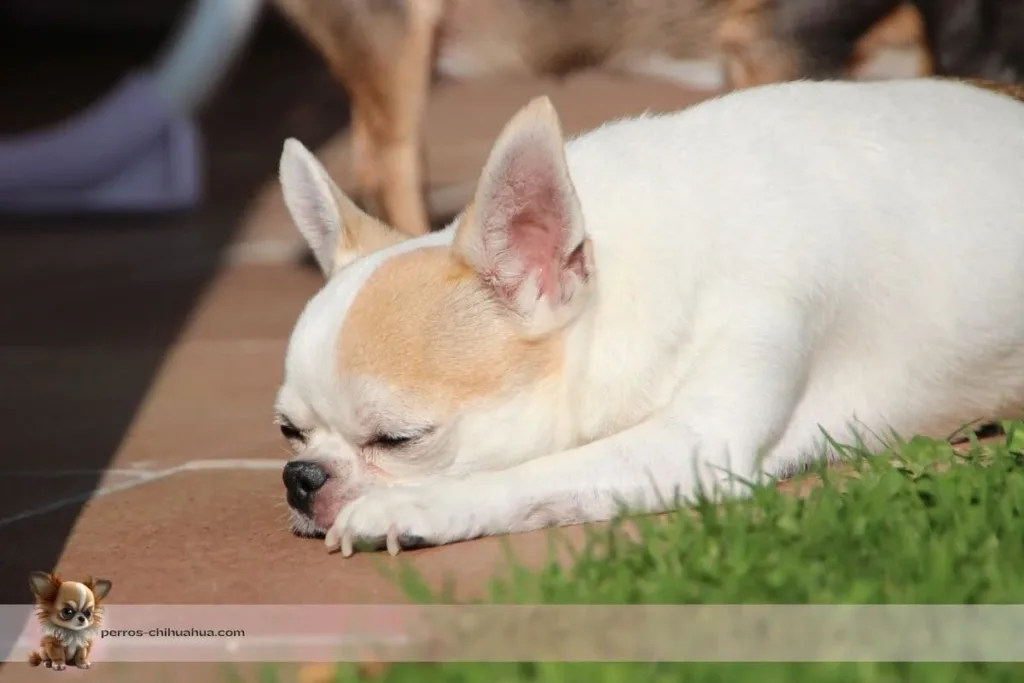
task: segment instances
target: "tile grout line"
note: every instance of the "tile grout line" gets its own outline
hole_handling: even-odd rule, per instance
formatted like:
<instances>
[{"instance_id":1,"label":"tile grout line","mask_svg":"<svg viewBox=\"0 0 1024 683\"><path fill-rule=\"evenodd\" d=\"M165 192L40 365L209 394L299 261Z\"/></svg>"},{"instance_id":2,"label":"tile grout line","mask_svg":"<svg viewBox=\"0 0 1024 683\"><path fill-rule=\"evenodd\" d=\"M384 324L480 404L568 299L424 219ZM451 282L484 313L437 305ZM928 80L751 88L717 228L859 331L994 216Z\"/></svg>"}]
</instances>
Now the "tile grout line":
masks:
<instances>
[{"instance_id":1,"label":"tile grout line","mask_svg":"<svg viewBox=\"0 0 1024 683\"><path fill-rule=\"evenodd\" d=\"M74 495L14 514L0 519L0 528L13 524L19 521L49 513L74 504L98 499L105 496L134 488L184 472L207 470L279 470L285 461L254 459L215 459L191 461L162 470L154 471L130 471L137 475L130 481L119 484L103 487L94 491ZM105 470L86 471L87 473L108 472ZM52 472L47 476L54 476Z\"/></svg>"},{"instance_id":2,"label":"tile grout line","mask_svg":"<svg viewBox=\"0 0 1024 683\"><path fill-rule=\"evenodd\" d=\"M23 520L52 512L73 504L100 498L106 495L126 490L167 477L175 473L173 467L167 470L146 474L124 483L101 488L91 492L71 496L34 508L29 509L4 518L0 518L0 528Z\"/></svg>"}]
</instances>

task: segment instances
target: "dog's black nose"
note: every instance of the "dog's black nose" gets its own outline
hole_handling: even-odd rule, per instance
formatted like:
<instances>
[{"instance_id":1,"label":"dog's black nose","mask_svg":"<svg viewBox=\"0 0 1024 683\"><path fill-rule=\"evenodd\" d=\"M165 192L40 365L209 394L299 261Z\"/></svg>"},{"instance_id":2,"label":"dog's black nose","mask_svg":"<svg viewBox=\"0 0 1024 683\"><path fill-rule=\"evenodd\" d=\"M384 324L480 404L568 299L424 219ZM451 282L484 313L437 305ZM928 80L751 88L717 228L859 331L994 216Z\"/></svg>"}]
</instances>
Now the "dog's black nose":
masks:
<instances>
[{"instance_id":1,"label":"dog's black nose","mask_svg":"<svg viewBox=\"0 0 1024 683\"><path fill-rule=\"evenodd\" d=\"M86 623L86 618L82 615L78 615L77 618L78 623L82 624Z\"/></svg>"},{"instance_id":2,"label":"dog's black nose","mask_svg":"<svg viewBox=\"0 0 1024 683\"><path fill-rule=\"evenodd\" d=\"M288 462L283 469L282 477L287 491L287 502L294 508L300 511L308 513L311 495L323 486L328 478L328 474L320 464L314 461L298 460Z\"/></svg>"}]
</instances>

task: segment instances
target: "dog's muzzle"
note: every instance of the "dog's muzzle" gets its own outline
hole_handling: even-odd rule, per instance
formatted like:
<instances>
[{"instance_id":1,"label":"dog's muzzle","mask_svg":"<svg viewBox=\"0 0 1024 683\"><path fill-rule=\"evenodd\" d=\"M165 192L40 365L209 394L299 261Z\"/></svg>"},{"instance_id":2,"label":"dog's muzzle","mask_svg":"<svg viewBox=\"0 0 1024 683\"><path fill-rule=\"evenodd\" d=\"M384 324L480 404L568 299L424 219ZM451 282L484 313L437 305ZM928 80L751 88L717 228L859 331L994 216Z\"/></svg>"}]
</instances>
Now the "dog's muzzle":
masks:
<instances>
[{"instance_id":1,"label":"dog's muzzle","mask_svg":"<svg viewBox=\"0 0 1024 683\"><path fill-rule=\"evenodd\" d=\"M327 471L318 462L305 460L289 461L283 468L282 477L287 493L286 499L289 505L298 511L308 515L310 511L311 502L314 493L324 486L329 477Z\"/></svg>"}]
</instances>

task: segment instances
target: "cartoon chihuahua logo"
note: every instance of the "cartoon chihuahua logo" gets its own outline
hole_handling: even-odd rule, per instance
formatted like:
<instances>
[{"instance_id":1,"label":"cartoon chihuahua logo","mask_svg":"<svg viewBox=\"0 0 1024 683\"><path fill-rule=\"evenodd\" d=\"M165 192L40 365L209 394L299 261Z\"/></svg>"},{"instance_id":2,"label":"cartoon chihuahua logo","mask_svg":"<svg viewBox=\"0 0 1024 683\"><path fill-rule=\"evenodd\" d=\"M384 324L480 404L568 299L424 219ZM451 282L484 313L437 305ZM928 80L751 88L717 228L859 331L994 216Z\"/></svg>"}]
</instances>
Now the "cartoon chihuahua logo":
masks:
<instances>
[{"instance_id":1,"label":"cartoon chihuahua logo","mask_svg":"<svg viewBox=\"0 0 1024 683\"><path fill-rule=\"evenodd\" d=\"M36 612L44 633L39 649L29 655L30 666L44 665L55 670L64 670L68 664L87 670L91 666L88 657L91 646L99 631L103 614L101 602L109 593L113 582L103 579L90 579L85 582L63 581L55 575L37 571L30 574L30 587L35 598Z\"/></svg>"}]
</instances>

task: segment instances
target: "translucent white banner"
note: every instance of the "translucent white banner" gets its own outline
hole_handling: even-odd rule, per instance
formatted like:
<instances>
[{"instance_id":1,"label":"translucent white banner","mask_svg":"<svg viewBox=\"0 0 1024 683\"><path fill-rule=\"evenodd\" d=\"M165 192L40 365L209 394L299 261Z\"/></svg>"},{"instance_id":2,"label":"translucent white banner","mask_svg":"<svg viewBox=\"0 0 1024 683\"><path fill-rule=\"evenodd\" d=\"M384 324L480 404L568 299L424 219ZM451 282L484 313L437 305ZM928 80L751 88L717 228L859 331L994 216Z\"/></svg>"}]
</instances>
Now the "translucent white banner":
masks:
<instances>
[{"instance_id":1,"label":"translucent white banner","mask_svg":"<svg viewBox=\"0 0 1024 683\"><path fill-rule=\"evenodd\" d=\"M180 605L108 605L90 655L92 662L187 662L518 661L902 662L1024 662L1024 606L510 606ZM43 632L29 606L0 606L0 644L8 661L24 661L33 649L38 649Z\"/></svg>"}]
</instances>

